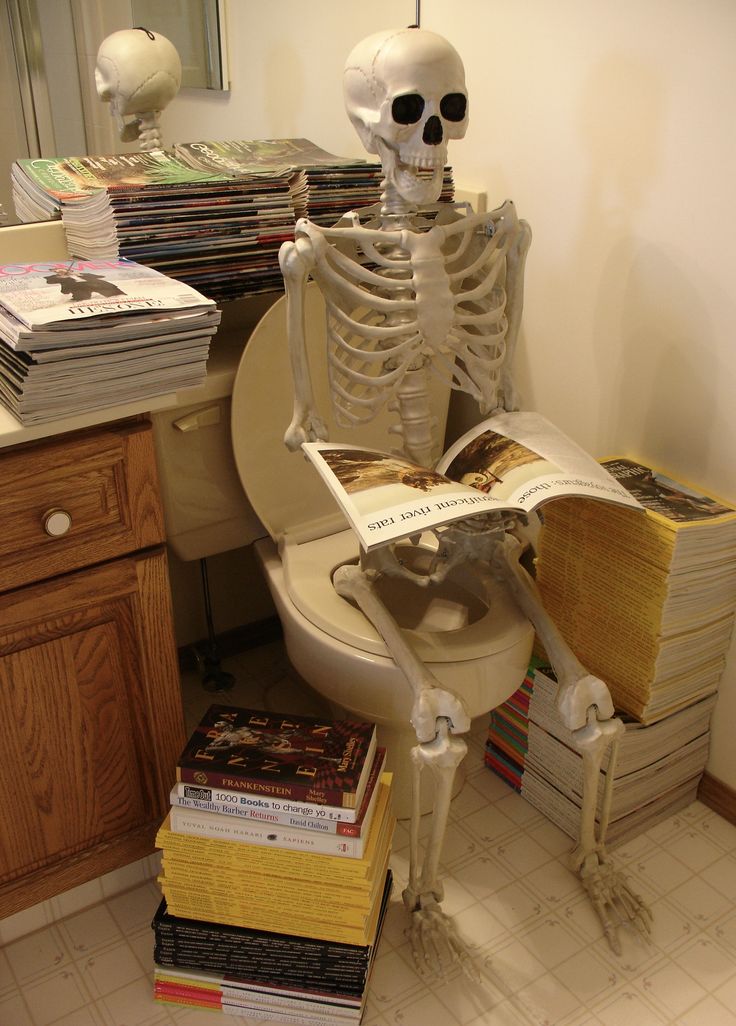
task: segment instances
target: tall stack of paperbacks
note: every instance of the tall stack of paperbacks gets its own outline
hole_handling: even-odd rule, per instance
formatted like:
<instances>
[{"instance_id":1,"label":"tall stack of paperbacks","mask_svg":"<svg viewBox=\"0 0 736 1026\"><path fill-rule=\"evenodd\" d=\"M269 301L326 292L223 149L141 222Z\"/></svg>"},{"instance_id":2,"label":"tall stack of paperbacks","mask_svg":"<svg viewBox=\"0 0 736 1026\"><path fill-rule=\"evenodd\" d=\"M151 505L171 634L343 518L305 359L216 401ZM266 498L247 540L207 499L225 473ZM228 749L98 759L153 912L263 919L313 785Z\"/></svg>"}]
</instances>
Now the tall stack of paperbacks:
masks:
<instances>
[{"instance_id":1,"label":"tall stack of paperbacks","mask_svg":"<svg viewBox=\"0 0 736 1026\"><path fill-rule=\"evenodd\" d=\"M308 1023L359 1023L365 1006L368 981L391 888L388 863L395 821L391 809L391 774L383 771L385 751L377 746L374 724L279 714L213 704L193 733L180 757L168 815L156 838L163 854L160 881L164 897L154 919L154 994L159 1001L269 1019Z\"/></svg>"},{"instance_id":2,"label":"tall stack of paperbacks","mask_svg":"<svg viewBox=\"0 0 736 1026\"><path fill-rule=\"evenodd\" d=\"M643 512L583 499L557 499L545 507L536 578L546 607L582 663L609 686L615 706L626 726L614 772L615 787L607 841L613 845L626 841L695 799L708 756L710 723L736 612L736 508L632 459L621 458L603 461L608 471L644 506ZM486 747L486 763L571 836L577 835L582 791L582 760L556 711L554 675L543 655L533 663L522 688L492 715ZM599 791L601 799L607 765L604 761Z\"/></svg>"}]
</instances>

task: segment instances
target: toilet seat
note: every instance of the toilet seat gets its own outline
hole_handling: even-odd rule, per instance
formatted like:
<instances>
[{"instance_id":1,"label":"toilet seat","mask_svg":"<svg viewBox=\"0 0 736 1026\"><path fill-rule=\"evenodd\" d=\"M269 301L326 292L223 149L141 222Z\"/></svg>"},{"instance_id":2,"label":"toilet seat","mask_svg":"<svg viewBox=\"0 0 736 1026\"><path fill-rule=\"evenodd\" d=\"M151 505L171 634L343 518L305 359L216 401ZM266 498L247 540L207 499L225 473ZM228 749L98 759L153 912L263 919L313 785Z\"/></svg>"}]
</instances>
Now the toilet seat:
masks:
<instances>
[{"instance_id":1,"label":"toilet seat","mask_svg":"<svg viewBox=\"0 0 736 1026\"><path fill-rule=\"evenodd\" d=\"M332 574L339 565L357 560L359 548L354 534L350 529L302 543L289 541L288 535L280 547L286 585L291 600L302 615L322 631L341 642L366 653L385 656L387 652L384 642L365 615L338 594L332 584ZM435 631L407 628L417 655L425 662L449 662L486 657L513 647L528 638L530 624L514 604L503 600L504 592L499 582L477 578L471 582L474 594L469 597L480 598L487 606L486 612L473 622L455 629Z\"/></svg>"}]
</instances>

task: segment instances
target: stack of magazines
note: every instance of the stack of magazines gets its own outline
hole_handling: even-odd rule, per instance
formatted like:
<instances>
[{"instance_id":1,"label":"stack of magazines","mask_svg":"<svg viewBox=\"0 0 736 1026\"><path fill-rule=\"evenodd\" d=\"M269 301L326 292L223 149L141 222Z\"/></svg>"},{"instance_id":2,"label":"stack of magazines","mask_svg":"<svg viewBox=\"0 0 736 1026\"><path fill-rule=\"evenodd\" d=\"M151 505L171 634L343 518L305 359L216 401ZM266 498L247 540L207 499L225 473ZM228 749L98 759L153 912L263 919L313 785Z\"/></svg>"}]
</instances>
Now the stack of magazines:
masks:
<instances>
[{"instance_id":1,"label":"stack of magazines","mask_svg":"<svg viewBox=\"0 0 736 1026\"><path fill-rule=\"evenodd\" d=\"M154 918L154 995L158 1001L301 1023L359 1023L365 1006L368 981L391 889L388 861L394 824L390 801L391 774L382 772L385 752L376 746L375 725L341 720L324 720L216 705L207 711L180 755L169 815L156 836L163 853L160 879L164 898Z\"/></svg>"},{"instance_id":2,"label":"stack of magazines","mask_svg":"<svg viewBox=\"0 0 736 1026\"><path fill-rule=\"evenodd\" d=\"M153 152L95 157L28 159L17 161L13 167L14 199L19 219L26 220L62 216L69 252L80 259L125 258L134 260L184 281L216 301L277 289L281 284L277 253L282 242L293 236L294 210L288 175L242 176L197 170L188 166L172 153Z\"/></svg>"},{"instance_id":3,"label":"stack of magazines","mask_svg":"<svg viewBox=\"0 0 736 1026\"><path fill-rule=\"evenodd\" d=\"M583 785L582 756L570 731L563 724L556 706L558 684L553 671L541 658L534 657L522 685L513 696L492 712L485 752L485 763L571 838L577 838L580 828ZM717 696L711 694L648 727L624 715L624 730L613 772L614 788L606 841L612 847L624 843L695 800L709 753L710 720ZM599 822L611 750L606 752L599 778L595 821Z\"/></svg>"},{"instance_id":4,"label":"stack of magazines","mask_svg":"<svg viewBox=\"0 0 736 1026\"><path fill-rule=\"evenodd\" d=\"M371 205L380 199L382 176L381 165L328 153L305 139L183 143L173 149L118 155L19 159L11 169L14 205L21 222L62 217L70 252L83 259L128 257L176 277L219 301L280 289L283 285L277 257L281 243L293 237L296 218L305 216L322 225L333 225L347 211ZM454 189L451 168L446 169L442 199L452 199Z\"/></svg>"},{"instance_id":5,"label":"stack of magazines","mask_svg":"<svg viewBox=\"0 0 736 1026\"><path fill-rule=\"evenodd\" d=\"M98 261L0 265L0 402L24 425L36 424L101 408L146 399L199 385L204 381L210 341L221 318L214 302L183 283L131 261Z\"/></svg>"},{"instance_id":6,"label":"stack of magazines","mask_svg":"<svg viewBox=\"0 0 736 1026\"><path fill-rule=\"evenodd\" d=\"M603 466L644 507L643 515L596 501L563 499L546 508L537 564L537 578L543 601L567 641L587 668L607 682L616 707L644 723L652 723L716 691L724 667L736 614L736 507L635 460L617 457L603 462Z\"/></svg>"}]
</instances>

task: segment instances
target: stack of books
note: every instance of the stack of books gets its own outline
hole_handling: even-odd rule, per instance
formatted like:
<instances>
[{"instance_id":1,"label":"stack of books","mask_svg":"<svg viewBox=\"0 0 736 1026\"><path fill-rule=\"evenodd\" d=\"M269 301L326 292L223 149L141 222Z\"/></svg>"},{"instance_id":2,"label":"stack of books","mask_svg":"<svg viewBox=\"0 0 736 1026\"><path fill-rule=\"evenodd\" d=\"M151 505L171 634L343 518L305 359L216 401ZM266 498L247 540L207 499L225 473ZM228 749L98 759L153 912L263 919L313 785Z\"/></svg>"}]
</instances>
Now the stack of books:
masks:
<instances>
[{"instance_id":1,"label":"stack of books","mask_svg":"<svg viewBox=\"0 0 736 1026\"><path fill-rule=\"evenodd\" d=\"M79 258L124 257L137 260L188 283L211 298L222 301L283 288L277 253L282 243L293 238L296 218L305 216L322 225L333 225L346 211L379 201L383 176L380 164L332 155L305 139L180 143L174 149L115 155L21 159L14 162L11 171L14 205L21 222L62 217L70 252ZM454 192L451 168L447 168L442 199L452 199Z\"/></svg>"},{"instance_id":2,"label":"stack of books","mask_svg":"<svg viewBox=\"0 0 736 1026\"><path fill-rule=\"evenodd\" d=\"M205 378L209 345L222 315L213 302L186 284L129 260L18 264L0 266L0 402L25 426L96 409L150 398L201 384Z\"/></svg>"},{"instance_id":3,"label":"stack of books","mask_svg":"<svg viewBox=\"0 0 736 1026\"><path fill-rule=\"evenodd\" d=\"M622 458L603 461L603 465L644 507L643 514L620 506L581 499L562 499L546 505L537 563L537 579L544 605L583 664L608 684L616 708L645 723L652 723L716 691L724 665L736 612L736 508L674 480L642 463Z\"/></svg>"},{"instance_id":4,"label":"stack of books","mask_svg":"<svg viewBox=\"0 0 736 1026\"><path fill-rule=\"evenodd\" d=\"M213 705L196 728L179 759L169 814L156 838L163 852L160 882L165 897L152 923L155 937L154 995L161 1001L308 1023L358 1023L365 1005L368 979L391 887L388 863L394 824L391 808L391 775L383 772L384 750L376 747L375 725L339 720L323 720Z\"/></svg>"},{"instance_id":5,"label":"stack of books","mask_svg":"<svg viewBox=\"0 0 736 1026\"><path fill-rule=\"evenodd\" d=\"M563 726L556 708L557 681L551 668L538 658L534 658L521 688L509 700L492 712L484 760L489 767L572 838L578 837L582 802L583 774L582 760L570 732ZM625 726L613 772L614 787L607 838L610 847L623 843L695 800L709 751L710 719L717 696L711 695L649 726L623 716ZM606 754L600 774L596 818L600 822L601 805L609 766L610 749Z\"/></svg>"}]
</instances>

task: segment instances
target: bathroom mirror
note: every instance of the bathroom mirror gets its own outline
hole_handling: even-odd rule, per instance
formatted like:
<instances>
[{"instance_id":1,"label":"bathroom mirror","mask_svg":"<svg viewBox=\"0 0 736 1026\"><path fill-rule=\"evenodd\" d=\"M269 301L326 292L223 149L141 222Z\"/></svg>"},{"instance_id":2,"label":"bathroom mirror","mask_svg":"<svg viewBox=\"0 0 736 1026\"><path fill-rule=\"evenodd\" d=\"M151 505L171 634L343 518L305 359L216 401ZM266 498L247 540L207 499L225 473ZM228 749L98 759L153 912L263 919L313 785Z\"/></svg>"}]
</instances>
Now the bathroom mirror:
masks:
<instances>
[{"instance_id":1,"label":"bathroom mirror","mask_svg":"<svg viewBox=\"0 0 736 1026\"><path fill-rule=\"evenodd\" d=\"M141 25L165 35L177 48L182 64L182 88L202 88L227 91L229 87L225 33L225 16L223 0L179 0L175 3L165 0L131 0L133 26Z\"/></svg>"},{"instance_id":2,"label":"bathroom mirror","mask_svg":"<svg viewBox=\"0 0 736 1026\"><path fill-rule=\"evenodd\" d=\"M4 99L3 131L0 135L0 205L10 223L15 223L10 183L10 168L15 158L74 154L115 152L118 144L108 112L99 117L100 103L93 83L94 58L102 38L119 29L142 25L161 32L175 44L181 56L184 74L182 87L212 90L229 90L229 81L225 27L225 0L95 0L94 5L86 0L0 0L0 93Z\"/></svg>"}]
</instances>

